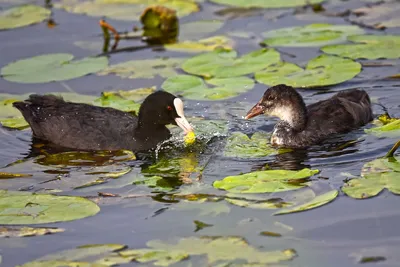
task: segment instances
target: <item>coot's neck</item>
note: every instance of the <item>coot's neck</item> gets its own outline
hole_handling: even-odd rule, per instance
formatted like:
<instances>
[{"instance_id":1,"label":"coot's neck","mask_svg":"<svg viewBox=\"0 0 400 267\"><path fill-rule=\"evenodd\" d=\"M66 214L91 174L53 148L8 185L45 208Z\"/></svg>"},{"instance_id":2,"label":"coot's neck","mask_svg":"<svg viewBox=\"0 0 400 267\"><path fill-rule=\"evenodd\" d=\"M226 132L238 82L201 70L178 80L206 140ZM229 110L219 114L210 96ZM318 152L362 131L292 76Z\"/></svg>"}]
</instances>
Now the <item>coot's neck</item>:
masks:
<instances>
[{"instance_id":1,"label":"coot's neck","mask_svg":"<svg viewBox=\"0 0 400 267\"><path fill-rule=\"evenodd\" d=\"M156 135L163 131L168 130L165 125L160 124L154 116L145 116L149 113L145 112L141 112L141 108L139 111L138 118L138 123L136 129L136 136L140 136L145 137Z\"/></svg>"},{"instance_id":2,"label":"coot's neck","mask_svg":"<svg viewBox=\"0 0 400 267\"><path fill-rule=\"evenodd\" d=\"M275 115L281 119L283 121L285 121L290 129L296 132L300 132L304 130L307 124L307 110L306 106L304 102L301 98L294 100L287 105L283 106L283 105L278 108L276 108L273 115Z\"/></svg>"}]
</instances>

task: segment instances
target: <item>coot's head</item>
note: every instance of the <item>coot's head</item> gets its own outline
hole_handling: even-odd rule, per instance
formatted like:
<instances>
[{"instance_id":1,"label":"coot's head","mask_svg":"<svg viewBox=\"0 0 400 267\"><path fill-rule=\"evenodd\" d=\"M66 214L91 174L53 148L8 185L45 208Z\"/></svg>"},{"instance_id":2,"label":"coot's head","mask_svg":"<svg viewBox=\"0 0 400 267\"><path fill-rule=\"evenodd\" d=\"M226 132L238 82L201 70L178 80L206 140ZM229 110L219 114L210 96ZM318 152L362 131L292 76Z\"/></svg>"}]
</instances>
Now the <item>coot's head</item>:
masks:
<instances>
[{"instance_id":1,"label":"coot's head","mask_svg":"<svg viewBox=\"0 0 400 267\"><path fill-rule=\"evenodd\" d=\"M303 100L300 94L293 88L284 84L280 84L269 88L266 90L263 96L255 106L250 109L245 118L245 119L249 119L262 114L279 117L281 119L286 121L290 123L293 119L293 116L302 115L296 113L303 113L305 109L305 105Z\"/></svg>"},{"instance_id":2,"label":"coot's head","mask_svg":"<svg viewBox=\"0 0 400 267\"><path fill-rule=\"evenodd\" d=\"M144 101L141 106L139 112L139 124L144 127L147 126L155 126L160 125L175 124L179 126L186 133L193 131L192 127L186 119L184 115L183 107L184 107L182 100L171 94L167 92L163 91L157 91L148 96Z\"/></svg>"}]
</instances>

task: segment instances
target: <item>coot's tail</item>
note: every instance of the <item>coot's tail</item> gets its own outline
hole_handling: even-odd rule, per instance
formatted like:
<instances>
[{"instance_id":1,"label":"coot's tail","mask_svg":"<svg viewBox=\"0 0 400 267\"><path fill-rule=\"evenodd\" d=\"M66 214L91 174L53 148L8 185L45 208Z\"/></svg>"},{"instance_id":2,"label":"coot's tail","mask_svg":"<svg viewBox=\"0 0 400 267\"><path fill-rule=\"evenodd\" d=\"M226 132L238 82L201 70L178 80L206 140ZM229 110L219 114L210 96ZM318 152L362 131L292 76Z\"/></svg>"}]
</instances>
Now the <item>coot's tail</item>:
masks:
<instances>
[{"instance_id":1,"label":"coot's tail","mask_svg":"<svg viewBox=\"0 0 400 267\"><path fill-rule=\"evenodd\" d=\"M338 93L337 95L347 110L353 117L356 124L360 125L365 125L373 119L373 115L371 105L371 101L369 96L364 90L358 89L354 89L350 90L346 90Z\"/></svg>"}]
</instances>

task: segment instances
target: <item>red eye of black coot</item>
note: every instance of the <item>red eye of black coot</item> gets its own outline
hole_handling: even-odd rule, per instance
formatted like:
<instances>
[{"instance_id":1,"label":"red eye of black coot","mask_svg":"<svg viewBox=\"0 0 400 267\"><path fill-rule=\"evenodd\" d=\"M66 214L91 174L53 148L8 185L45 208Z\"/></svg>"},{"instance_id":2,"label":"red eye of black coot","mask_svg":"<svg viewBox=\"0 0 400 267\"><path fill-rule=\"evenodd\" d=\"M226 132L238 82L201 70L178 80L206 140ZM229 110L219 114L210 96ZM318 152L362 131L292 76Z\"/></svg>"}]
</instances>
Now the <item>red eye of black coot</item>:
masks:
<instances>
[{"instance_id":1,"label":"red eye of black coot","mask_svg":"<svg viewBox=\"0 0 400 267\"><path fill-rule=\"evenodd\" d=\"M167 109L171 111L172 109L172 107L171 106L167 106Z\"/></svg>"}]
</instances>

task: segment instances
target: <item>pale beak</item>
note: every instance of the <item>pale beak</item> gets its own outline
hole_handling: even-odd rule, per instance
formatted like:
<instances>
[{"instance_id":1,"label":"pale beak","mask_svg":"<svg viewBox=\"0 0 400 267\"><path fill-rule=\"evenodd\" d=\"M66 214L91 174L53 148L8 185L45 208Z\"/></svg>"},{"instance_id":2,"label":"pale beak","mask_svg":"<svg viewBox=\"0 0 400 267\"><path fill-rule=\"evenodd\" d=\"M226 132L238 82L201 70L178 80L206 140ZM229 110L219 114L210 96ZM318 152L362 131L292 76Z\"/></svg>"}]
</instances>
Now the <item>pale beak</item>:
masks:
<instances>
[{"instance_id":1,"label":"pale beak","mask_svg":"<svg viewBox=\"0 0 400 267\"><path fill-rule=\"evenodd\" d=\"M175 121L177 124L185 133L186 134L194 131L192 127L188 121L186 119L184 115L183 107L183 103L181 99L177 98L175 98L174 100L174 104L177 114L181 117L179 118L175 118Z\"/></svg>"},{"instance_id":2,"label":"pale beak","mask_svg":"<svg viewBox=\"0 0 400 267\"><path fill-rule=\"evenodd\" d=\"M258 103L250 109L245 117L245 119L249 119L257 116L264 113L264 106L263 106L259 103Z\"/></svg>"}]
</instances>

